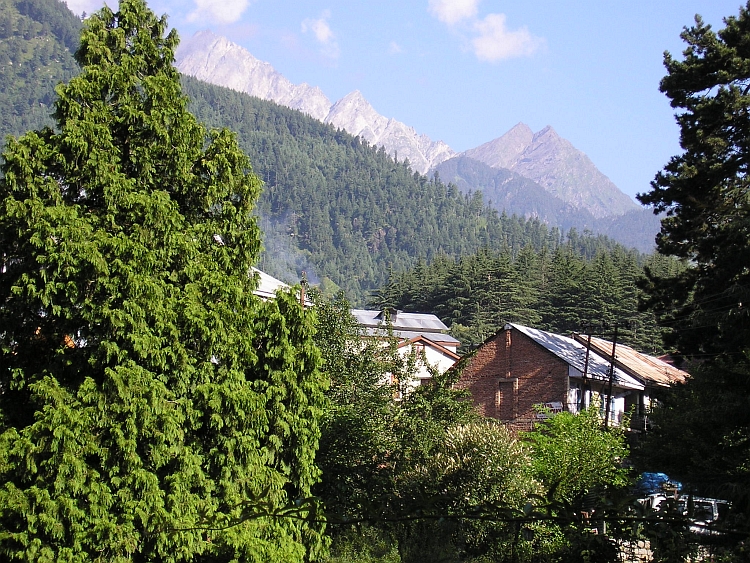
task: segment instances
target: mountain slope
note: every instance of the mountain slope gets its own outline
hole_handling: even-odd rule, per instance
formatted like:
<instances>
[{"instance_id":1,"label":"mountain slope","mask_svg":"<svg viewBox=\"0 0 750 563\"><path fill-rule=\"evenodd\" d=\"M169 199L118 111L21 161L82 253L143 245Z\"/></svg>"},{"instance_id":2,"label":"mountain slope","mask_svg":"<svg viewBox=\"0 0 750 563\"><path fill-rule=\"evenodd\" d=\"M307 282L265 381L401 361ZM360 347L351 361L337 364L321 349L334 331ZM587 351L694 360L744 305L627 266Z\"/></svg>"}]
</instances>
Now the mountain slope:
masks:
<instances>
[{"instance_id":1,"label":"mountain slope","mask_svg":"<svg viewBox=\"0 0 750 563\"><path fill-rule=\"evenodd\" d=\"M0 139L4 140L7 135L18 135L30 129L38 129L51 123L52 104L56 96L54 88L57 84L70 78L79 71L73 56L78 44L78 38L81 22L62 2L51 0L0 0Z\"/></svg>"},{"instance_id":2,"label":"mountain slope","mask_svg":"<svg viewBox=\"0 0 750 563\"><path fill-rule=\"evenodd\" d=\"M202 31L184 42L177 53L177 66L183 73L293 108L350 133L377 147L383 146L387 154L407 161L414 171L429 174L457 154L442 141L435 142L399 121L381 116L359 91L354 91L332 105L319 89L304 84L294 85L273 69L271 65L259 61L243 48L209 31ZM588 157L549 127L535 133L522 122L504 135L461 154L496 169L506 169L529 180L544 190L546 194L539 194L537 188L516 191L510 201L507 193L501 198L488 193L487 197L498 210L541 219L562 228L595 229L600 233L597 223L608 229L609 224L600 219L623 216L633 219L640 207L598 170ZM493 190L487 182L474 183L467 177L457 183L464 191ZM656 231L649 229L641 238L630 236L630 240L638 238L638 248L651 249ZM643 222L635 222L630 229L640 228Z\"/></svg>"},{"instance_id":3,"label":"mountain slope","mask_svg":"<svg viewBox=\"0 0 750 563\"><path fill-rule=\"evenodd\" d=\"M387 118L377 113L358 91L353 92L332 105L321 91L306 84L294 85L267 63L259 61L243 48L209 31L202 31L183 41L176 54L176 66L182 73L216 85L223 86L302 111L315 118L340 128L377 146L383 146L389 155L398 156L399 160L407 158L414 170L425 173L434 165L452 156L456 153L442 141L434 142L425 135L420 135L412 128L396 120Z\"/></svg>"},{"instance_id":4,"label":"mountain slope","mask_svg":"<svg viewBox=\"0 0 750 563\"><path fill-rule=\"evenodd\" d=\"M434 169L442 181L454 184L463 192L481 191L487 204L500 211L529 218L537 218L546 223L559 226L564 229L575 227L582 230L593 226L595 218L585 210L579 210L559 198L551 195L539 184L506 168L494 168L466 156L457 156L442 163Z\"/></svg>"},{"instance_id":5,"label":"mountain slope","mask_svg":"<svg viewBox=\"0 0 750 563\"><path fill-rule=\"evenodd\" d=\"M257 208L266 250L259 267L288 281L297 281L305 271L313 282L319 281L329 288L342 287L355 304L364 302L368 292L384 283L391 272L411 267L420 260L442 255L460 256L484 247L518 252L524 245L550 249L570 240L575 250L589 256L599 248L612 248L617 244L603 237L567 236L539 220L504 216L484 205L481 193L463 194L455 187L414 173L400 158L397 164L385 151L298 111L241 93L184 77L184 91L191 100L190 109L208 126L225 126L235 131L255 170L266 184ZM26 96L0 98L0 115L16 115L25 120L42 100L54 101L53 83L42 81L39 88L12 90L16 83L0 82L0 95L22 91ZM39 42L33 33L27 40L17 27L11 36L20 52L33 52L32 47L40 42L50 46L49 61L73 60L63 42L51 39ZM10 7L35 5L55 9L65 6L55 0L25 0L8 3ZM39 24L38 29L55 29L42 12L23 25ZM77 32L77 18L65 10L69 22ZM20 75L18 85L23 87L34 78ZM44 125L51 124L48 105L44 110ZM73 61L70 72L78 72Z\"/></svg>"},{"instance_id":6,"label":"mountain slope","mask_svg":"<svg viewBox=\"0 0 750 563\"><path fill-rule=\"evenodd\" d=\"M225 126L237 132L240 143L265 185L258 207L267 250L259 267L278 277L294 282L304 270L312 280L338 284L355 302L362 303L369 292L385 283L390 273L411 267L420 259L430 259L438 255L461 256L483 247L518 251L524 246L555 248L564 241L564 233L537 220L503 216L484 205L481 194L464 195L440 181L416 174L403 162L395 162L383 150L301 113L258 98L184 77L184 90L191 100L190 108L201 121L212 126ZM615 246L613 241L598 238L594 245Z\"/></svg>"},{"instance_id":7,"label":"mountain slope","mask_svg":"<svg viewBox=\"0 0 750 563\"><path fill-rule=\"evenodd\" d=\"M506 168L495 168L466 156L457 156L438 165L434 170L443 182L455 184L462 193L483 192L485 204L501 212L537 219L565 230L573 229L603 234L644 253L654 252L654 238L660 227L660 219L649 210L637 206L621 215L596 218L586 208L580 208L550 193L538 183Z\"/></svg>"},{"instance_id":8,"label":"mountain slope","mask_svg":"<svg viewBox=\"0 0 750 563\"><path fill-rule=\"evenodd\" d=\"M332 106L328 115L324 121L344 130L355 136L359 136L374 146L384 146L389 155L396 157L400 160L408 159L410 166L419 173L424 173L436 164L451 157L456 153L448 145L441 141L433 142L427 135L420 135L412 128L394 119L386 118L376 112L359 91L354 91L337 102Z\"/></svg>"},{"instance_id":9,"label":"mountain slope","mask_svg":"<svg viewBox=\"0 0 750 563\"><path fill-rule=\"evenodd\" d=\"M585 209L597 218L621 215L640 208L637 204L615 186L606 176L602 174L585 154L577 149L568 141L562 138L549 126L534 134L525 124L520 123L504 135L494 140L467 151L462 154L496 168L506 168L534 181L543 187L552 195L570 204L577 209Z\"/></svg>"}]
</instances>

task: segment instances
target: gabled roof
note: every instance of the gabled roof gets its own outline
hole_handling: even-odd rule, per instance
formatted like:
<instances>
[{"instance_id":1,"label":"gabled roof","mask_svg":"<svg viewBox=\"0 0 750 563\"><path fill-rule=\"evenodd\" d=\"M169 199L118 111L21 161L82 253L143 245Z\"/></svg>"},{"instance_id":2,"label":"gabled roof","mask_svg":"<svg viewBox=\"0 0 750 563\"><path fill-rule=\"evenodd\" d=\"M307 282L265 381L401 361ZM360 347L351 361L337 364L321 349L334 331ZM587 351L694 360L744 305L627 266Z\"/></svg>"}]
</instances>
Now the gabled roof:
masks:
<instances>
[{"instance_id":1,"label":"gabled roof","mask_svg":"<svg viewBox=\"0 0 750 563\"><path fill-rule=\"evenodd\" d=\"M371 310L353 309L351 312L361 326L370 327L375 327L384 326L388 320L394 329L401 330L409 330L417 332L438 332L447 331L448 327L434 314L420 313L410 313L394 310L388 312L376 310Z\"/></svg>"},{"instance_id":2,"label":"gabled roof","mask_svg":"<svg viewBox=\"0 0 750 563\"><path fill-rule=\"evenodd\" d=\"M405 340L398 344L398 348L417 343L422 343L438 351L448 357L454 360L458 360L460 356L450 349L424 336L420 335L415 337Z\"/></svg>"},{"instance_id":3,"label":"gabled roof","mask_svg":"<svg viewBox=\"0 0 750 563\"><path fill-rule=\"evenodd\" d=\"M584 369L586 370L587 378L596 381L609 381L610 363L602 357L592 351L589 355L588 363L586 367L586 347L572 338L512 323L508 323L504 328L517 330L525 335L573 368L572 377L583 378ZM645 384L618 367L614 368L613 383L621 388L643 390Z\"/></svg>"},{"instance_id":4,"label":"gabled roof","mask_svg":"<svg viewBox=\"0 0 750 563\"><path fill-rule=\"evenodd\" d=\"M651 384L665 387L675 383L684 383L689 376L689 374L657 358L639 352L625 345L618 343L615 347L615 361L616 365L647 384ZM591 350L603 357L606 361L610 361L612 349L612 343L600 338L591 336ZM573 338L585 346L588 336L574 333Z\"/></svg>"},{"instance_id":5,"label":"gabled roof","mask_svg":"<svg viewBox=\"0 0 750 563\"><path fill-rule=\"evenodd\" d=\"M257 288L254 292L254 294L267 299L271 299L275 297L275 292L280 289L283 290L288 290L291 288L285 283L256 268L252 267L251 269L252 273L257 274L259 278L259 284Z\"/></svg>"}]
</instances>

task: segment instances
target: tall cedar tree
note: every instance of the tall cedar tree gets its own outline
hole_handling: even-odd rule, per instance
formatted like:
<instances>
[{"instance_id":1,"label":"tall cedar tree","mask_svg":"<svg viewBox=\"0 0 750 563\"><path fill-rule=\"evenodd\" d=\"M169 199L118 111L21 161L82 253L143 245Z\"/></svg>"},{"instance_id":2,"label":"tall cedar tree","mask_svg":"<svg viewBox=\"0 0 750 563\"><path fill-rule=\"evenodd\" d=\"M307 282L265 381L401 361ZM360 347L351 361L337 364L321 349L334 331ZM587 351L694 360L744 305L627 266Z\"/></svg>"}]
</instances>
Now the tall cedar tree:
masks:
<instances>
[{"instance_id":1,"label":"tall cedar tree","mask_svg":"<svg viewBox=\"0 0 750 563\"><path fill-rule=\"evenodd\" d=\"M675 277L665 279L651 276L652 303L668 316L668 324L674 328L673 341L681 351L690 354L739 353L750 339L750 317L747 306L750 301L750 181L750 79L750 7L740 9L739 16L725 19L725 28L716 33L697 16L693 27L685 28L681 36L687 46L680 61L665 53L666 76L662 79L660 88L676 110L683 153L673 157L652 183L652 191L637 196L642 203L654 206L654 212L667 212L656 242L659 252L687 260L693 265Z\"/></svg>"},{"instance_id":2,"label":"tall cedar tree","mask_svg":"<svg viewBox=\"0 0 750 563\"><path fill-rule=\"evenodd\" d=\"M188 111L172 58L179 38L139 0L123 0L116 14L106 7L87 20L76 56L83 72L58 90L55 115L58 132L46 128L8 142L0 190L0 544L3 561L302 561L321 546L321 530L299 520L263 516L306 498L319 473L314 464L323 398L318 353L312 342L313 324L292 294L279 294L275 301L263 302L252 294L257 282L249 272L260 251L260 234L251 213L261 185L228 131L205 132Z\"/></svg>"},{"instance_id":3,"label":"tall cedar tree","mask_svg":"<svg viewBox=\"0 0 750 563\"><path fill-rule=\"evenodd\" d=\"M735 508L744 510L746 522L750 521L750 368L750 316L748 310L750 292L750 150L750 3L735 17L725 18L725 28L716 33L698 17L681 35L687 46L680 61L665 53L666 76L661 83L661 90L671 99L681 131L682 154L673 157L652 183L653 191L639 196L641 202L654 205L657 212L667 211L657 243L660 253L686 259L689 266L670 275L650 276L651 303L665 312L676 305L676 312L664 319L681 351L702 360L685 387L676 390L653 416L656 432L651 433L644 449L652 469L659 469L699 487L702 492L733 499Z\"/></svg>"}]
</instances>

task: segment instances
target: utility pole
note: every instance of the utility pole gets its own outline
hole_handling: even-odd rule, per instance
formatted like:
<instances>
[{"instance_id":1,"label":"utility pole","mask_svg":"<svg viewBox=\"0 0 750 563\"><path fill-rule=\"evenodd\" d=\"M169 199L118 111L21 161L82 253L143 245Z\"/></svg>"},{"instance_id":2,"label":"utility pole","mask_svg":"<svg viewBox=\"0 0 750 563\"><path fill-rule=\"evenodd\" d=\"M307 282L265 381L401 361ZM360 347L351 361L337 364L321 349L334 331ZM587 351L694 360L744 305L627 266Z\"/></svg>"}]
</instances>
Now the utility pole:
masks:
<instances>
[{"instance_id":1,"label":"utility pole","mask_svg":"<svg viewBox=\"0 0 750 563\"><path fill-rule=\"evenodd\" d=\"M609 423L613 386L615 363L616 344L618 335L618 324L615 322L614 329L614 336L612 346L611 360L609 374L609 384L606 404L605 421L605 428L609 428Z\"/></svg>"},{"instance_id":2,"label":"utility pole","mask_svg":"<svg viewBox=\"0 0 750 563\"><path fill-rule=\"evenodd\" d=\"M586 325L587 343L584 366L582 381L581 395L580 398L579 412L585 408L585 396L587 385L587 373L589 361L591 345L592 331L591 324L589 321Z\"/></svg>"}]
</instances>

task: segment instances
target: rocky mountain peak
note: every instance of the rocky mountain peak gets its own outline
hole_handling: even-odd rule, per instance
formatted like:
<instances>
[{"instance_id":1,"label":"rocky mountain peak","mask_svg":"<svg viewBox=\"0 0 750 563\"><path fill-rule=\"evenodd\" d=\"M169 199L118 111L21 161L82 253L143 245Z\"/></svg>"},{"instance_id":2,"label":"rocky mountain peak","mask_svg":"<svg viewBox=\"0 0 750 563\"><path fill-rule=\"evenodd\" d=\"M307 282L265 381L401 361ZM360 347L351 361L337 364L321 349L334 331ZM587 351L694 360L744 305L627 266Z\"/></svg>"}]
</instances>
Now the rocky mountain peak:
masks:
<instances>
[{"instance_id":1,"label":"rocky mountain peak","mask_svg":"<svg viewBox=\"0 0 750 563\"><path fill-rule=\"evenodd\" d=\"M532 142L536 142L540 143L545 142L555 142L564 141L550 125L548 125L533 135Z\"/></svg>"},{"instance_id":2,"label":"rocky mountain peak","mask_svg":"<svg viewBox=\"0 0 750 563\"><path fill-rule=\"evenodd\" d=\"M370 122L378 121L378 118L387 119L379 115L369 102L366 100L359 90L351 92L336 102L331 106L327 115L324 121L339 125L335 121L360 118Z\"/></svg>"},{"instance_id":3,"label":"rocky mountain peak","mask_svg":"<svg viewBox=\"0 0 750 563\"><path fill-rule=\"evenodd\" d=\"M530 128L525 123L518 123L502 136L479 146L464 152L463 155L474 159L496 168L506 168L510 169L518 158L523 152L533 141L534 134Z\"/></svg>"},{"instance_id":4,"label":"rocky mountain peak","mask_svg":"<svg viewBox=\"0 0 750 563\"><path fill-rule=\"evenodd\" d=\"M336 104L361 105L371 109L372 107L359 90L354 90L339 100Z\"/></svg>"},{"instance_id":5,"label":"rocky mountain peak","mask_svg":"<svg viewBox=\"0 0 750 563\"><path fill-rule=\"evenodd\" d=\"M196 33L192 38L182 42L175 55L177 68L181 72L207 82L230 88L264 99L271 100L291 108L299 110L321 120L327 116L331 103L319 88L303 83L296 86L279 73L268 63L259 60L251 55L248 51L224 38L206 30Z\"/></svg>"},{"instance_id":6,"label":"rocky mountain peak","mask_svg":"<svg viewBox=\"0 0 750 563\"><path fill-rule=\"evenodd\" d=\"M208 82L243 92L302 111L320 120L358 136L375 146L383 146L389 154L398 156L399 160L408 159L413 169L423 174L457 154L443 141L435 142L401 122L381 116L359 91L355 90L334 104L318 89L305 84L294 85L268 64L258 60L243 48L209 31L202 31L182 43L176 54L177 68L182 72ZM578 209L585 209L597 218L612 215L620 215L639 207L597 169L588 157L548 126L535 133L525 123L518 123L500 137L462 154L494 168L507 169L536 182L551 194Z\"/></svg>"},{"instance_id":7,"label":"rocky mountain peak","mask_svg":"<svg viewBox=\"0 0 750 563\"><path fill-rule=\"evenodd\" d=\"M425 135L420 135L412 128L394 119L387 118L379 114L357 89L344 97L333 105L325 121L354 135L359 136L374 146L384 146L388 153L402 160L408 159L413 169L425 174L433 166L456 154L442 141L434 142Z\"/></svg>"},{"instance_id":8,"label":"rocky mountain peak","mask_svg":"<svg viewBox=\"0 0 750 563\"><path fill-rule=\"evenodd\" d=\"M455 152L442 141L434 142L425 135L420 135L412 128L394 119L390 119L378 114L360 92L356 90L332 105L321 91L306 84L294 85L279 73L269 64L258 60L243 48L208 31L202 31L182 43L176 54L176 66L181 72L213 84L227 87L302 111L320 120L345 130L351 134L360 136L371 144L384 147L389 154L398 156L400 160L408 158L413 169L425 174L431 167L453 156Z\"/></svg>"},{"instance_id":9,"label":"rocky mountain peak","mask_svg":"<svg viewBox=\"0 0 750 563\"><path fill-rule=\"evenodd\" d=\"M500 138L502 139L506 139L507 142L524 143L525 146L530 142L534 135L534 133L528 125L522 122L520 122L515 125Z\"/></svg>"},{"instance_id":10,"label":"rocky mountain peak","mask_svg":"<svg viewBox=\"0 0 750 563\"><path fill-rule=\"evenodd\" d=\"M539 184L551 194L578 209L585 209L597 218L613 215L618 216L640 207L619 189L604 175L600 172L586 155L557 133L550 125L535 133L525 124L519 123L502 136L494 140L467 151L463 155L495 168L504 168L512 171Z\"/></svg>"}]
</instances>

